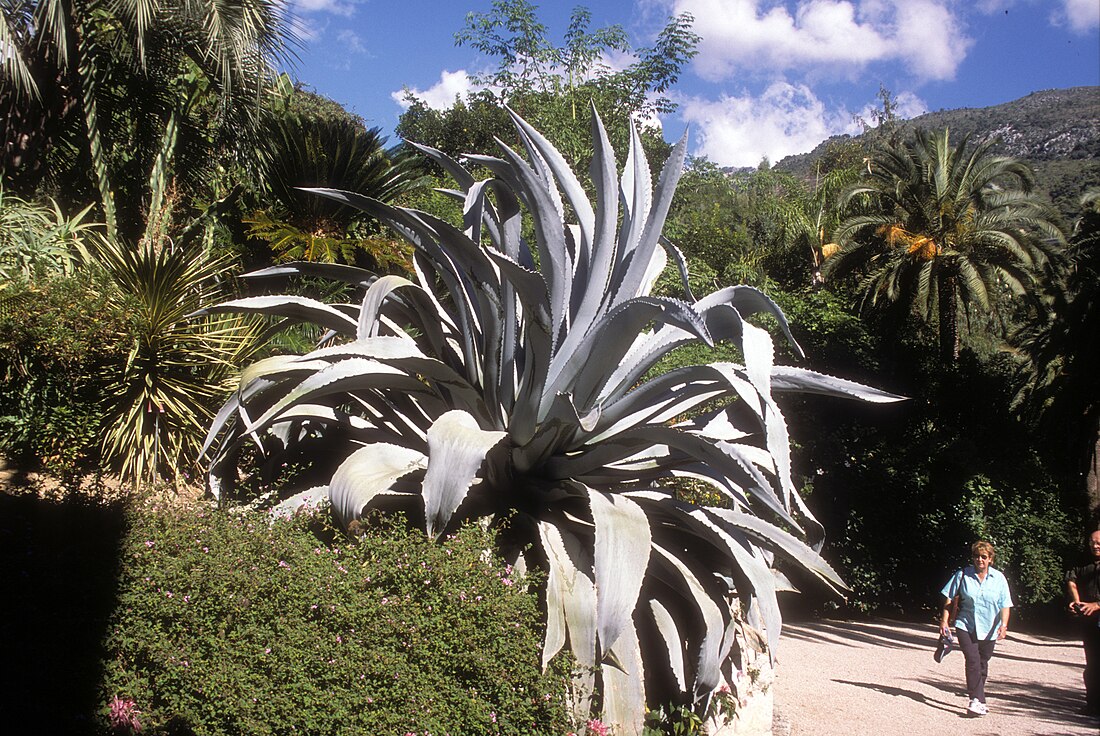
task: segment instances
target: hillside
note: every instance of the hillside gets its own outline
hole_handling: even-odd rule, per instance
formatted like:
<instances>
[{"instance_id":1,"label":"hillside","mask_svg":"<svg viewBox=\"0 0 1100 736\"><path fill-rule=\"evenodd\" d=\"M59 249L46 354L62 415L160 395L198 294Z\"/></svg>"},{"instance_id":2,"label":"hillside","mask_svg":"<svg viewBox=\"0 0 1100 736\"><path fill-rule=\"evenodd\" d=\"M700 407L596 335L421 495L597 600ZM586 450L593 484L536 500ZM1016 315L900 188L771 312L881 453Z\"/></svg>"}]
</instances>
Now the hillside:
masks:
<instances>
[{"instance_id":1,"label":"hillside","mask_svg":"<svg viewBox=\"0 0 1100 736\"><path fill-rule=\"evenodd\" d=\"M1049 194L1056 205L1066 214L1076 213L1078 197L1086 188L1100 186L1100 87L1077 87L1068 89L1040 91L1004 104L982 108L965 108L932 112L900 123L901 130L950 128L953 136L970 135L975 142L996 138L995 151L1027 161L1035 171L1038 186ZM850 140L850 135L833 137L821 143L812 152L786 157L776 164L776 168L802 176L810 176L814 165L831 143ZM859 141L875 135L872 133L854 137Z\"/></svg>"}]
</instances>

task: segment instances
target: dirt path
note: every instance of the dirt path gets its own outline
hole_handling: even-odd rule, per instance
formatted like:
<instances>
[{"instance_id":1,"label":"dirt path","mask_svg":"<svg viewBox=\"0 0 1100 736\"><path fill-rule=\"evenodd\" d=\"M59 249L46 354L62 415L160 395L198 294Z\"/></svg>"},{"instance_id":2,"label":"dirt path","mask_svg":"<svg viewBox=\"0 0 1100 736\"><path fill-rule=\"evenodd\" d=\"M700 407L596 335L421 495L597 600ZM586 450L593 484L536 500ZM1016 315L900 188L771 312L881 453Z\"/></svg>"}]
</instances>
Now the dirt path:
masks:
<instances>
[{"instance_id":1,"label":"dirt path","mask_svg":"<svg viewBox=\"0 0 1100 736\"><path fill-rule=\"evenodd\" d=\"M865 622L825 621L785 624L779 646L775 698L775 736L941 736L945 734L983 736L1098 736L1100 721L1078 714L1084 699L1082 672L1084 658L1080 642L1016 633L998 644L992 660L987 688L988 717L969 718L964 715L966 697L962 653L953 651L939 665L932 660L936 633L934 625L879 619Z\"/></svg>"}]
</instances>

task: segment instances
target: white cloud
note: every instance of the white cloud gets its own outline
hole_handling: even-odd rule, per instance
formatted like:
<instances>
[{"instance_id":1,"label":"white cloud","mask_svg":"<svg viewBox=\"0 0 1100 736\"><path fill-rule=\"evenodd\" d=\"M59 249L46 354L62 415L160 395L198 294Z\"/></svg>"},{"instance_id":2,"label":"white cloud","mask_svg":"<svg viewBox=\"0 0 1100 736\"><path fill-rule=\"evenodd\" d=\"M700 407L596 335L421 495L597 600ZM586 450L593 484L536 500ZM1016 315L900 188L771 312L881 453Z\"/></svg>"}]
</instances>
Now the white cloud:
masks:
<instances>
[{"instance_id":1,"label":"white cloud","mask_svg":"<svg viewBox=\"0 0 1100 736\"><path fill-rule=\"evenodd\" d=\"M695 152L722 166L756 166L765 156L773 163L788 155L808 151L829 136L843 131L850 125L851 116L845 112L828 113L824 105L807 86L777 82L772 84L757 98L748 95L741 97L724 96L716 101L698 99L686 100L681 107L682 116L692 127L698 140Z\"/></svg>"},{"instance_id":2,"label":"white cloud","mask_svg":"<svg viewBox=\"0 0 1100 736\"><path fill-rule=\"evenodd\" d=\"M893 45L894 49L910 68L924 79L951 79L973 42L962 34L958 21L946 7L936 0L904 0L897 8L896 22L897 32Z\"/></svg>"},{"instance_id":3,"label":"white cloud","mask_svg":"<svg viewBox=\"0 0 1100 736\"><path fill-rule=\"evenodd\" d=\"M825 65L851 73L873 62L900 61L923 79L951 79L973 42L963 33L961 21L949 8L949 0L799 0L790 11L791 3L772 0L670 0L674 13L689 12L695 17L694 29L703 37L694 64L697 73L713 82L747 71L763 73L791 70L812 71Z\"/></svg>"},{"instance_id":4,"label":"white cloud","mask_svg":"<svg viewBox=\"0 0 1100 736\"><path fill-rule=\"evenodd\" d=\"M349 29L343 29L337 33L337 39L347 52L361 54L366 52L366 48L363 43L361 37L356 33Z\"/></svg>"},{"instance_id":5,"label":"white cloud","mask_svg":"<svg viewBox=\"0 0 1100 736\"><path fill-rule=\"evenodd\" d=\"M1010 8L1022 3L1049 9L1054 6L1049 15L1050 22L1056 26L1068 26L1074 32L1085 33L1100 26L1100 3L1095 0L1019 0L980 0L976 7L982 12L988 14L992 13L1009 12Z\"/></svg>"},{"instance_id":6,"label":"white cloud","mask_svg":"<svg viewBox=\"0 0 1100 736\"><path fill-rule=\"evenodd\" d=\"M1100 26L1100 4L1095 0L1063 0L1065 16L1071 29L1080 33L1084 33Z\"/></svg>"},{"instance_id":7,"label":"white cloud","mask_svg":"<svg viewBox=\"0 0 1100 736\"><path fill-rule=\"evenodd\" d=\"M468 73L464 70L450 71L444 70L441 74L440 80L432 86L425 90L410 87L407 91L434 109L445 109L454 104L456 97L463 97L470 92L479 88L470 81ZM406 99L406 90L402 89L391 93L390 97L404 109L408 109L409 105Z\"/></svg>"},{"instance_id":8,"label":"white cloud","mask_svg":"<svg viewBox=\"0 0 1100 736\"><path fill-rule=\"evenodd\" d=\"M293 0L293 8L296 13L326 13L349 17L354 14L354 4L346 0Z\"/></svg>"},{"instance_id":9,"label":"white cloud","mask_svg":"<svg viewBox=\"0 0 1100 736\"><path fill-rule=\"evenodd\" d=\"M693 129L692 137L697 141L693 151L722 166L756 166L765 157L774 163L789 155L808 152L829 137L841 134L856 134L863 131L847 108L829 109L808 86L781 81L772 83L758 98L749 94L739 97L725 96L716 101L694 98L682 101L681 110L684 119ZM910 118L927 112L927 105L913 93L905 91L894 96L895 114L902 118ZM872 120L872 111L882 103L869 102L858 114L865 120Z\"/></svg>"}]
</instances>

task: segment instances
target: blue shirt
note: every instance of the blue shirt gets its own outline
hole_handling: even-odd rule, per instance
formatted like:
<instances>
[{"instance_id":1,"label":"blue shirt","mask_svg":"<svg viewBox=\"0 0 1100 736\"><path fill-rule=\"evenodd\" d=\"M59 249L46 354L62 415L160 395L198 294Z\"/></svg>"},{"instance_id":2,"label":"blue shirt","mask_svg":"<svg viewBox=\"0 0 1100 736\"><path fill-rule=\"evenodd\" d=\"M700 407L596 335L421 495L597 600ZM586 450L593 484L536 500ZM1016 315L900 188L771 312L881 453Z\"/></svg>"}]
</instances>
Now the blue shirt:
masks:
<instances>
[{"instance_id":1,"label":"blue shirt","mask_svg":"<svg viewBox=\"0 0 1100 736\"><path fill-rule=\"evenodd\" d=\"M968 632L977 639L995 640L1000 623L1000 611L1013 605L1007 581L1003 573L990 566L984 580L978 579L974 566L967 566L954 574L941 591L944 597L950 599L959 596L959 607L955 626Z\"/></svg>"}]
</instances>

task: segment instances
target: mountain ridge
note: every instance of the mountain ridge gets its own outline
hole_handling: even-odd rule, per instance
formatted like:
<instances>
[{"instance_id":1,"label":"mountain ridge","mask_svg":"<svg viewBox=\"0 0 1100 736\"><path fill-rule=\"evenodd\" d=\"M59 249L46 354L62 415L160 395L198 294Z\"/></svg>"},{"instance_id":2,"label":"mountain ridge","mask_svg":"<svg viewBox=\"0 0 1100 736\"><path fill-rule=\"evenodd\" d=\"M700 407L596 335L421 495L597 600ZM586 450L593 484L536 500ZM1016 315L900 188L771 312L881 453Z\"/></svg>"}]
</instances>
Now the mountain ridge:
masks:
<instances>
[{"instance_id":1,"label":"mountain ridge","mask_svg":"<svg viewBox=\"0 0 1100 736\"><path fill-rule=\"evenodd\" d=\"M1078 199L1088 188L1100 186L1100 85L1038 91L1012 101L987 107L940 110L897 122L896 127L904 138L918 128L932 130L949 128L953 137L969 136L973 144L995 139L992 150L998 154L1012 156L1028 163L1035 173L1037 187L1048 194L1054 203L1064 214L1071 215L1078 211ZM856 136L843 135L833 136L823 141L810 152L788 156L776 163L774 168L808 179L813 177L815 164L833 146L850 141L874 144L876 129Z\"/></svg>"}]
</instances>

